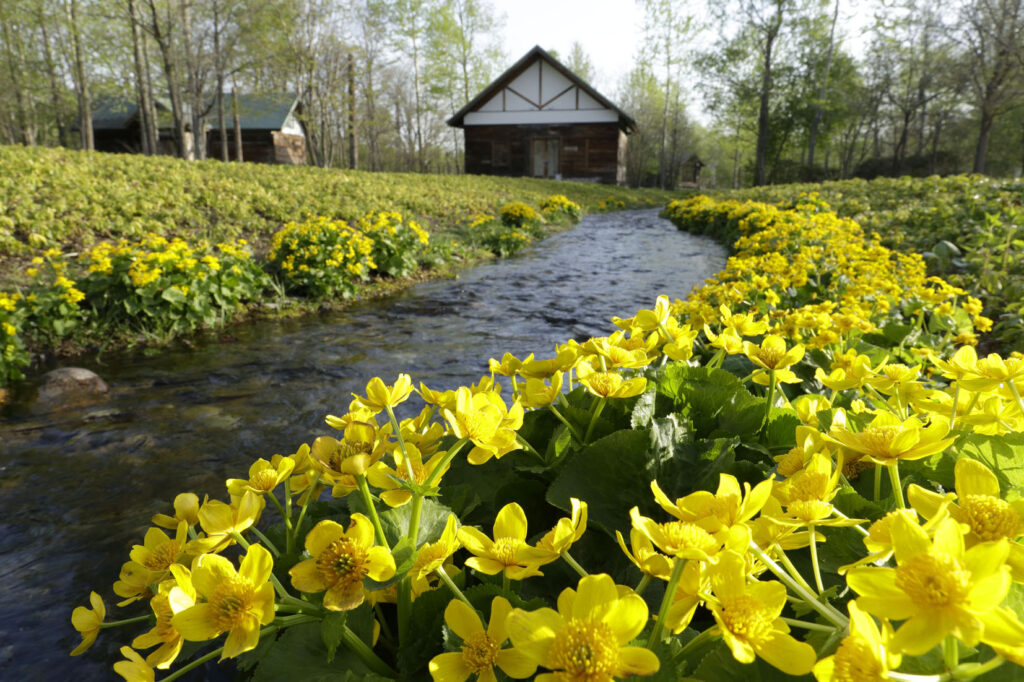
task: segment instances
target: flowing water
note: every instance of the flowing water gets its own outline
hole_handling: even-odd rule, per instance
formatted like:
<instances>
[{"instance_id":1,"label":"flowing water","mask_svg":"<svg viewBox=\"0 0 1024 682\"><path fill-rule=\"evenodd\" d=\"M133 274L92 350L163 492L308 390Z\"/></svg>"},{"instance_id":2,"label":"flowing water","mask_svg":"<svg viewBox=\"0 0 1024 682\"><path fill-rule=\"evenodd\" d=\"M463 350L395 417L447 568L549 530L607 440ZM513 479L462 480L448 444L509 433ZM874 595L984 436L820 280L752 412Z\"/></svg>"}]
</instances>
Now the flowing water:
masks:
<instances>
[{"instance_id":1,"label":"flowing water","mask_svg":"<svg viewBox=\"0 0 1024 682\"><path fill-rule=\"evenodd\" d=\"M133 616L142 609L117 609L111 586L132 545L141 542L153 513L169 513L174 495L185 490L225 499L224 479L244 476L255 458L294 452L298 445L333 431L322 422L327 413L344 413L352 396L376 375L391 384L400 371L433 388L448 389L474 382L487 372L487 359L506 353L552 357L555 343L613 332L610 317L652 307L658 293L680 298L724 266L725 250L709 238L681 233L651 210L587 216L578 226L535 244L518 256L477 266L454 280L435 281L340 312L285 321L264 321L229 329L227 338L191 349L110 357L75 363L99 373L111 386L110 399L92 407L40 415L27 404L9 405L0 420L0 678L14 680L111 679L118 649L140 630L104 630L97 644L79 659L66 655L81 639L69 624L72 607L87 604L90 589L105 599L109 620Z\"/></svg>"}]
</instances>

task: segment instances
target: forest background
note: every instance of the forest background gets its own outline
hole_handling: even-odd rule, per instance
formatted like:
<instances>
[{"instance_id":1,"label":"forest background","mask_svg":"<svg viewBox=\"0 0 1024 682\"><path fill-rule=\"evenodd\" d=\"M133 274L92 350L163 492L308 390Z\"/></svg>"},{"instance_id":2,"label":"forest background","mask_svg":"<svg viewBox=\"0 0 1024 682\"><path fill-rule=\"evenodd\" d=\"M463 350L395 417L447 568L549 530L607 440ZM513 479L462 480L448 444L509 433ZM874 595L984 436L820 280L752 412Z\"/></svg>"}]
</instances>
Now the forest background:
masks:
<instances>
[{"instance_id":1,"label":"forest background","mask_svg":"<svg viewBox=\"0 0 1024 682\"><path fill-rule=\"evenodd\" d=\"M694 153L704 162L703 185L729 187L843 178L976 172L1000 176L1021 175L1024 161L1024 0L764 0L637 0L641 24L634 61L606 95L637 120L638 132L629 139L628 184L676 188L684 163ZM462 172L462 133L444 122L519 56L504 49L505 14L490 0L6 0L0 3L0 143L92 148L91 113L105 98L130 98L144 111L140 147L151 148L157 124L156 101L167 107L175 138L183 141L185 129L223 129L230 118L230 93L297 93L303 101L309 163L316 166L438 173ZM596 76L593 60L579 41L557 57L588 82Z\"/></svg>"}]
</instances>

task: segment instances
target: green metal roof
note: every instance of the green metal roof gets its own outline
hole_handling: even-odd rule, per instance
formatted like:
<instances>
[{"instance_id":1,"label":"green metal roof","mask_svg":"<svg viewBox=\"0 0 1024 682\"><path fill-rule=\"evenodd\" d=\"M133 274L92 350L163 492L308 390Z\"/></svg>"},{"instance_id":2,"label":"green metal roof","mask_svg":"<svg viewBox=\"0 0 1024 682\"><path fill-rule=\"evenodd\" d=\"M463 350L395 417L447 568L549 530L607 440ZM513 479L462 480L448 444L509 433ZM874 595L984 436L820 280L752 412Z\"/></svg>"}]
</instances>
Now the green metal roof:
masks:
<instances>
[{"instance_id":1,"label":"green metal roof","mask_svg":"<svg viewBox=\"0 0 1024 682\"><path fill-rule=\"evenodd\" d=\"M272 95L237 95L240 125L243 130L280 130L288 117L298 105L297 95L287 93ZM225 127L229 130L234 130L232 99L230 93L224 93ZM208 126L216 127L216 102L214 98L212 111L207 115Z\"/></svg>"},{"instance_id":2,"label":"green metal roof","mask_svg":"<svg viewBox=\"0 0 1024 682\"><path fill-rule=\"evenodd\" d=\"M137 115L138 107L134 102L125 98L106 98L96 103L92 116L93 130L120 130L126 128Z\"/></svg>"}]
</instances>

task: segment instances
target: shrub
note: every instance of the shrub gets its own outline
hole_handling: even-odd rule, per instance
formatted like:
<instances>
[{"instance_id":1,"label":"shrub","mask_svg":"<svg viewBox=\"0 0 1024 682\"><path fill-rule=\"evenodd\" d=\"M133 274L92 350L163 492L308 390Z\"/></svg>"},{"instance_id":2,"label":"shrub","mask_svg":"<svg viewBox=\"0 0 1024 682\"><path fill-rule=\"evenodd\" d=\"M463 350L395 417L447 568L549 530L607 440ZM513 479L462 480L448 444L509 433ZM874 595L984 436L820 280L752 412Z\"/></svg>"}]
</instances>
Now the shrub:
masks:
<instances>
[{"instance_id":1,"label":"shrub","mask_svg":"<svg viewBox=\"0 0 1024 682\"><path fill-rule=\"evenodd\" d=\"M272 271L281 277L287 290L312 297L353 296L360 281L366 281L376 264L372 257L374 242L371 237L351 227L344 221L318 217L300 223L290 222L273 235L268 260Z\"/></svg>"},{"instance_id":2,"label":"shrub","mask_svg":"<svg viewBox=\"0 0 1024 682\"><path fill-rule=\"evenodd\" d=\"M24 375L21 370L30 364L30 356L26 348L22 334L25 312L21 293L0 292L0 387L21 379Z\"/></svg>"},{"instance_id":3,"label":"shrub","mask_svg":"<svg viewBox=\"0 0 1024 682\"><path fill-rule=\"evenodd\" d=\"M543 220L542 216L533 208L522 202L515 201L507 203L500 208L499 212L502 224L508 227L522 228L527 227L533 227L539 225Z\"/></svg>"},{"instance_id":4,"label":"shrub","mask_svg":"<svg viewBox=\"0 0 1024 682\"><path fill-rule=\"evenodd\" d=\"M394 211L369 212L356 223L356 228L372 239L373 243L371 254L375 270L392 277L407 276L416 270L418 265L418 257L429 243L429 235L416 221L404 220L402 214Z\"/></svg>"},{"instance_id":5,"label":"shrub","mask_svg":"<svg viewBox=\"0 0 1024 682\"><path fill-rule=\"evenodd\" d=\"M542 214L545 218L550 219L560 215L565 215L574 223L579 222L582 216L581 207L576 203L570 200L565 195L552 195L543 200L540 206Z\"/></svg>"}]
</instances>

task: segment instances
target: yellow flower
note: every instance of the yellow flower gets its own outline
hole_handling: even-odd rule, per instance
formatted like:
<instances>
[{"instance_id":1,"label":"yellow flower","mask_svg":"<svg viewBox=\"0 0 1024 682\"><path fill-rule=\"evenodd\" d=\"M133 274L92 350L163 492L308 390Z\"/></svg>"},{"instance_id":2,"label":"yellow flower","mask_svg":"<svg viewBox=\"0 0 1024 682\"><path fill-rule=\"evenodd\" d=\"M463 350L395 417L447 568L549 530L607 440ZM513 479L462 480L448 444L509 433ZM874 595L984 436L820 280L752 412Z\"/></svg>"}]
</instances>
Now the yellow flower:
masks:
<instances>
[{"instance_id":1,"label":"yellow flower","mask_svg":"<svg viewBox=\"0 0 1024 682\"><path fill-rule=\"evenodd\" d=\"M156 650L147 656L146 663L159 669L167 669L177 657L183 645L184 639L171 623L171 618L196 604L196 593L191 581L191 573L183 566L176 564L170 568L175 580L161 582L158 594L149 601L157 622L153 629L135 638L131 643L134 648L145 649L160 645Z\"/></svg>"},{"instance_id":2,"label":"yellow flower","mask_svg":"<svg viewBox=\"0 0 1024 682\"><path fill-rule=\"evenodd\" d=\"M968 374L959 382L963 388L972 391L987 391L1024 379L1024 358L1016 357L1005 358L993 353L978 361Z\"/></svg>"},{"instance_id":3,"label":"yellow flower","mask_svg":"<svg viewBox=\"0 0 1024 682\"><path fill-rule=\"evenodd\" d=\"M1011 587L1010 569L1005 563L1009 549L1007 540L979 544L965 551L963 535L958 523L951 518L944 519L936 528L934 540L930 539L925 530L902 514L893 518L891 532L897 568L860 567L850 570L847 575L848 585L861 596L857 599L859 607L878 617L904 621L897 631L893 641L895 651L922 656L951 634L968 646L975 646L979 641L995 645L1017 646L1024 638L1024 627L1011 610L998 608Z\"/></svg>"},{"instance_id":4,"label":"yellow flower","mask_svg":"<svg viewBox=\"0 0 1024 682\"><path fill-rule=\"evenodd\" d=\"M237 572L229 560L219 555L207 554L199 557L194 564L191 580L197 594L205 600L176 614L171 619L171 624L187 641L205 641L216 637L224 632L228 632L221 659L232 658L257 646L261 626L270 624L275 618L275 589L269 581L273 566L272 554L260 545L251 545L242 560Z\"/></svg>"},{"instance_id":5,"label":"yellow flower","mask_svg":"<svg viewBox=\"0 0 1024 682\"><path fill-rule=\"evenodd\" d=\"M336 498L346 495L357 487L355 476L366 474L370 467L379 461L385 452L386 440L379 437L379 432L375 422L352 419L343 427L344 437L339 440L324 435L315 439L310 450L312 458L326 475L326 479L334 484L333 494ZM334 426L329 416L328 423Z\"/></svg>"},{"instance_id":6,"label":"yellow flower","mask_svg":"<svg viewBox=\"0 0 1024 682\"><path fill-rule=\"evenodd\" d=\"M73 610L71 619L73 627L82 635L82 642L71 652L70 656L77 656L83 653L94 643L97 638L106 614L105 604L99 594L93 591L90 595L91 609L79 606Z\"/></svg>"},{"instance_id":7,"label":"yellow flower","mask_svg":"<svg viewBox=\"0 0 1024 682\"><path fill-rule=\"evenodd\" d=\"M537 569L540 565L554 560L550 553L533 548L526 543L527 529L527 521L524 510L515 502L504 506L497 514L493 527L493 540L476 528L465 526L459 529L458 536L464 547L475 556L466 559L466 565L487 575L503 573L510 579L519 580L543 574Z\"/></svg>"},{"instance_id":8,"label":"yellow flower","mask_svg":"<svg viewBox=\"0 0 1024 682\"><path fill-rule=\"evenodd\" d=\"M277 486L291 475L295 462L291 457L277 457L273 463L260 457L249 467L249 479L227 479L227 490L232 497L242 497L247 490L259 495L272 492Z\"/></svg>"},{"instance_id":9,"label":"yellow flower","mask_svg":"<svg viewBox=\"0 0 1024 682\"><path fill-rule=\"evenodd\" d=\"M194 555L220 550L234 542L230 533L240 533L254 525L259 518L266 503L262 496L247 490L240 498L233 498L231 505L218 500L209 500L202 505L198 513L199 522L208 537L201 537L188 543L185 551Z\"/></svg>"},{"instance_id":10,"label":"yellow flower","mask_svg":"<svg viewBox=\"0 0 1024 682\"><path fill-rule=\"evenodd\" d=\"M560 518L553 529L544 535L535 546L539 549L550 552L557 557L569 549L573 543L580 539L584 533L587 526L588 508L587 503L576 498L571 498L571 515L567 518Z\"/></svg>"},{"instance_id":11,"label":"yellow flower","mask_svg":"<svg viewBox=\"0 0 1024 682\"><path fill-rule=\"evenodd\" d=\"M633 507L630 512L633 528L643 533L658 549L672 557L708 561L719 552L723 544L718 536L710 533L695 522L676 520L660 524L649 518L640 515L638 507Z\"/></svg>"},{"instance_id":12,"label":"yellow flower","mask_svg":"<svg viewBox=\"0 0 1024 682\"><path fill-rule=\"evenodd\" d=\"M884 622L882 631L877 627L873 619L858 606L855 600L851 600L847 605L850 617L850 634L844 637L834 655L822 659L815 664L813 672L818 682L883 682L890 679L888 675L889 671L898 668L901 662L901 655L889 651L889 643L892 638L892 629L888 622Z\"/></svg>"},{"instance_id":13,"label":"yellow flower","mask_svg":"<svg viewBox=\"0 0 1024 682\"><path fill-rule=\"evenodd\" d=\"M948 432L948 420L934 415L927 427L914 417L903 420L889 413L878 413L863 431L854 433L842 428L834 428L828 435L828 439L841 445L855 453L861 454L877 464L888 465L900 459L909 460L920 459L943 451L953 442L953 438L944 438Z\"/></svg>"},{"instance_id":14,"label":"yellow flower","mask_svg":"<svg viewBox=\"0 0 1024 682\"><path fill-rule=\"evenodd\" d=\"M788 634L789 628L779 616L786 602L786 587L777 581L747 583L746 562L742 556L733 552L726 552L712 570L713 591L719 603L709 602L708 604L725 641L736 660L742 663L752 663L758 655L771 665L790 675L805 675L811 671L817 659L814 649L807 643L799 642Z\"/></svg>"},{"instance_id":15,"label":"yellow flower","mask_svg":"<svg viewBox=\"0 0 1024 682\"><path fill-rule=\"evenodd\" d=\"M913 484L908 487L908 499L914 509L930 520L948 508L949 516L969 529L964 539L967 548L983 543L1005 539L1010 541L1007 562L1010 566L1014 580L1024 583L1024 546L1016 540L1024 533L1024 500L1005 501L1000 494L998 479L983 463L967 458L961 458L956 463L954 470L957 503L949 503L949 496L932 492Z\"/></svg>"},{"instance_id":16,"label":"yellow flower","mask_svg":"<svg viewBox=\"0 0 1024 682\"><path fill-rule=\"evenodd\" d=\"M152 521L155 525L172 530L177 528L180 521L184 521L190 526L195 526L198 522L198 513L200 506L198 496L193 493L181 493L175 497L173 504L175 512L174 516L159 514L153 516Z\"/></svg>"},{"instance_id":17,"label":"yellow flower","mask_svg":"<svg viewBox=\"0 0 1024 682\"><path fill-rule=\"evenodd\" d=\"M743 352L744 343L741 337L736 330L730 327L725 329L717 335L712 332L708 325L704 325L704 332L712 346L728 354L737 354Z\"/></svg>"},{"instance_id":18,"label":"yellow flower","mask_svg":"<svg viewBox=\"0 0 1024 682\"><path fill-rule=\"evenodd\" d=\"M467 457L470 464L481 465L493 457L500 458L509 452L520 448L516 439L516 431L522 426L523 412L522 406L517 400L509 410L496 391L485 391L474 393L468 387L460 387L456 394L456 403L454 411L445 409L443 415L453 434L458 438L469 438L474 445Z\"/></svg>"},{"instance_id":19,"label":"yellow flower","mask_svg":"<svg viewBox=\"0 0 1024 682\"><path fill-rule=\"evenodd\" d=\"M367 577L377 581L386 581L394 575L396 567L393 557L387 547L374 546L374 529L369 519L362 514L353 513L347 530L334 521L326 520L320 522L306 536L305 549L312 557L292 567L289 572L292 582L296 589L306 593L316 593L326 590L323 602L325 608L337 611L351 610L362 604L365 598L363 579Z\"/></svg>"},{"instance_id":20,"label":"yellow flower","mask_svg":"<svg viewBox=\"0 0 1024 682\"><path fill-rule=\"evenodd\" d=\"M707 592L709 588L709 580L704 562L676 559L676 561L686 561L682 571L672 603L666 616L665 626L674 634L679 634L688 627L696 611L697 606L705 602L701 594Z\"/></svg>"},{"instance_id":21,"label":"yellow flower","mask_svg":"<svg viewBox=\"0 0 1024 682\"><path fill-rule=\"evenodd\" d=\"M115 663L113 667L114 671L121 676L128 682L153 682L155 678L154 672L151 666L136 652L130 647L125 646L120 649L121 654L127 659Z\"/></svg>"},{"instance_id":22,"label":"yellow flower","mask_svg":"<svg viewBox=\"0 0 1024 682\"><path fill-rule=\"evenodd\" d=\"M150 588L152 572L137 562L130 561L123 564L119 574L119 578L113 585L114 594L126 598L117 605L122 607L146 597L153 596Z\"/></svg>"},{"instance_id":23,"label":"yellow flower","mask_svg":"<svg viewBox=\"0 0 1024 682\"><path fill-rule=\"evenodd\" d=\"M378 376L371 379L366 388L367 397L365 398L355 395L356 399L365 407L375 413L379 413L389 407L393 407L405 401L413 391L411 377L407 374L401 373L393 386L387 386Z\"/></svg>"},{"instance_id":24,"label":"yellow flower","mask_svg":"<svg viewBox=\"0 0 1024 682\"><path fill-rule=\"evenodd\" d=\"M757 366L767 370L777 371L786 369L801 360L804 354L804 347L799 344L787 350L784 339L777 335L766 335L759 346L749 342L743 342L743 353Z\"/></svg>"},{"instance_id":25,"label":"yellow flower","mask_svg":"<svg viewBox=\"0 0 1024 682\"><path fill-rule=\"evenodd\" d=\"M587 361L580 361L576 366L577 376L581 384L585 386L590 393L601 398L628 398L638 395L646 389L646 377L634 377L626 380L620 373L609 371L596 371Z\"/></svg>"},{"instance_id":26,"label":"yellow flower","mask_svg":"<svg viewBox=\"0 0 1024 682\"><path fill-rule=\"evenodd\" d=\"M443 653L436 656L429 663L430 674L436 682L461 682L474 673L481 682L493 682L497 679L494 672L495 665L507 675L516 679L524 679L534 674L537 665L514 648L501 648L508 638L506 622L512 610L511 605L505 598L498 596L492 600L490 619L488 629L484 630L481 620L473 609L460 600L451 600L445 611L445 620L449 627L462 641L461 651Z\"/></svg>"},{"instance_id":27,"label":"yellow flower","mask_svg":"<svg viewBox=\"0 0 1024 682\"><path fill-rule=\"evenodd\" d=\"M633 528L630 532L630 544L632 552L627 548L622 533L616 530L616 536L619 546L627 557L645 575L669 581L672 570L672 559L658 552L649 537L639 529Z\"/></svg>"},{"instance_id":28,"label":"yellow flower","mask_svg":"<svg viewBox=\"0 0 1024 682\"><path fill-rule=\"evenodd\" d=\"M577 591L567 587L557 599L558 610L544 608L530 612L515 608L507 620L512 644L534 663L552 672L537 675L536 682L611 682L612 678L636 675L653 675L661 665L654 653L645 648L626 645L641 633L648 620L648 608L642 598L626 588L619 588L608 574L581 577Z\"/></svg>"},{"instance_id":29,"label":"yellow flower","mask_svg":"<svg viewBox=\"0 0 1024 682\"><path fill-rule=\"evenodd\" d=\"M394 468L390 467L382 460L373 465L367 472L367 478L370 484L384 491L380 495L380 499L391 507L401 506L412 500L412 493L400 486L399 481L408 481L409 474L401 451L396 450L392 453L395 463ZM406 448L414 477L413 483L424 484L436 469L444 463L446 452L437 452L425 462L419 448L408 442ZM447 462L436 478L439 480L449 468L451 462Z\"/></svg>"},{"instance_id":30,"label":"yellow flower","mask_svg":"<svg viewBox=\"0 0 1024 682\"><path fill-rule=\"evenodd\" d=\"M180 561L185 549L188 525L183 521L178 524L175 538L171 539L167 535L157 528L150 528L145 536L143 545L134 545L129 555L131 560L143 566L152 573L149 580L152 584L163 580L172 564Z\"/></svg>"},{"instance_id":31,"label":"yellow flower","mask_svg":"<svg viewBox=\"0 0 1024 682\"><path fill-rule=\"evenodd\" d=\"M752 489L749 483L744 483L742 490L738 481L733 475L721 474L717 491L713 494L708 491L697 491L677 500L674 504L659 487L656 480L651 482L651 488L656 502L668 513L680 520L694 522L712 533L746 523L758 513L771 495L773 482L770 478L760 483Z\"/></svg>"},{"instance_id":32,"label":"yellow flower","mask_svg":"<svg viewBox=\"0 0 1024 682\"><path fill-rule=\"evenodd\" d=\"M545 380L531 377L527 379L520 398L522 405L527 408L538 408L552 405L562 392L563 384L563 372L555 371L550 378L550 383Z\"/></svg>"},{"instance_id":33,"label":"yellow flower","mask_svg":"<svg viewBox=\"0 0 1024 682\"><path fill-rule=\"evenodd\" d=\"M461 546L458 537L458 518L450 513L445 527L440 537L436 542L423 544L417 552L415 563L409 573L412 579L413 594L417 595L431 588L429 580L432 574L446 562Z\"/></svg>"}]
</instances>

